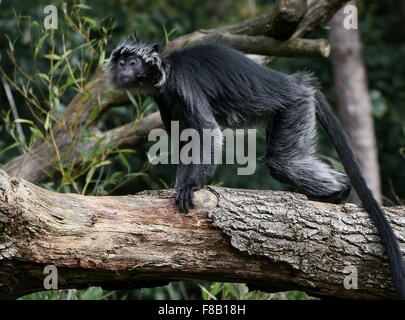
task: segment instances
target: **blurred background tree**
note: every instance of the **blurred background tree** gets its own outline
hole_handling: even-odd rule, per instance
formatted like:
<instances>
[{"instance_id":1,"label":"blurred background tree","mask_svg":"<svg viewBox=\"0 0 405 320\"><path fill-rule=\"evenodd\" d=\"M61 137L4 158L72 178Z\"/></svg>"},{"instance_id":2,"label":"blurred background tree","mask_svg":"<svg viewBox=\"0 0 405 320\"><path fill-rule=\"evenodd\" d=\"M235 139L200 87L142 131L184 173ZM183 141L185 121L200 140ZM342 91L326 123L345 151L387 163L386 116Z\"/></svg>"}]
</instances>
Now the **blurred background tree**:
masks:
<instances>
[{"instance_id":1,"label":"blurred background tree","mask_svg":"<svg viewBox=\"0 0 405 320\"><path fill-rule=\"evenodd\" d=\"M0 38L2 81L0 92L0 166L19 154L28 151L52 125L52 119L63 112L75 94L81 90L98 65L124 37L135 34L144 39L154 39L162 42L199 29L207 29L238 22L244 19L267 12L275 2L271 0L220 0L216 1L144 0L134 1L124 0L88 2L78 1L51 1L59 10L60 29L45 36L38 31L42 26L44 6L50 1L21 1L3 0L0 5ZM404 38L405 0L388 0L383 2L357 1L362 47L362 52L358 35L347 42L356 52L358 60L357 66L368 71L352 93L362 95L361 101L367 105L357 119L374 120L375 142L369 151L357 153L361 161L371 156L373 164L372 169L365 168L367 175L379 182L371 183L377 195L381 188L382 201L388 205L403 204L405 196L405 165L405 43ZM104 152L83 155L90 158L88 164L78 169L61 168L62 175L40 185L63 192L75 192L89 194L128 194L147 189L166 188L172 172L166 165L147 166L147 144L132 150L109 150L115 155L107 160ZM27 299L169 299L213 298L224 299L297 299L308 298L304 293L292 292L275 295L248 291L245 285L212 283L178 282L165 287L126 291L104 291L98 288L39 293L28 296ZM279 58L270 64L272 68L289 73L301 70L313 70L320 79L326 93L333 105L339 105L341 119L347 118L347 103L340 99L339 85L335 82L343 60L333 54L332 59L310 58ZM270 177L267 168L258 164L256 172L253 176L236 176L236 165L222 165L211 180L211 184L220 184L229 187L288 190L288 186L282 184ZM139 100L135 97L130 97L134 108L120 107L108 110L99 123L99 130L111 129L135 119L140 112L147 114L157 108L150 99ZM324 136L321 140L320 151L334 165L338 157ZM264 131L258 137L257 156L264 154ZM327 38L327 30L317 30L311 37ZM364 134L369 140L373 140L373 127L369 125ZM73 67L64 69L58 61L66 61L67 56ZM57 90L49 90L50 84L58 81ZM55 70L50 80L48 72L51 66ZM41 111L35 104L48 107ZM335 29L330 30L330 37L339 30ZM7 78L15 80L14 87ZM46 54L54 51L54 57ZM25 119L15 123L16 118Z\"/></svg>"},{"instance_id":2,"label":"blurred background tree","mask_svg":"<svg viewBox=\"0 0 405 320\"><path fill-rule=\"evenodd\" d=\"M378 159L375 134L374 131L374 121L372 113L372 105L368 90L367 77L364 63L362 55L362 46L359 29L353 29L347 30L342 22L348 14L343 7L335 15L331 20L329 34L329 40L332 47L332 52L331 59L333 67L334 81L339 111L342 123L349 135L349 138L358 158L365 177L376 199L381 200L381 192ZM356 9L354 0L346 7ZM357 17L356 10L352 13Z\"/></svg>"}]
</instances>

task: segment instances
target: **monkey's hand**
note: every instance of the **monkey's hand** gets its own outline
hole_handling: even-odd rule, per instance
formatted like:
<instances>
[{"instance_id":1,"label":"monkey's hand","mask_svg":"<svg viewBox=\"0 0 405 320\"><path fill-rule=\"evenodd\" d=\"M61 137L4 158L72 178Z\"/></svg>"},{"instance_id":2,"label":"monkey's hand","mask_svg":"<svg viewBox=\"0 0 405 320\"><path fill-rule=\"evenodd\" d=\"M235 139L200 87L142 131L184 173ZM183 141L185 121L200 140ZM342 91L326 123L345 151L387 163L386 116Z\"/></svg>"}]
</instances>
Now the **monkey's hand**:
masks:
<instances>
[{"instance_id":1,"label":"monkey's hand","mask_svg":"<svg viewBox=\"0 0 405 320\"><path fill-rule=\"evenodd\" d=\"M176 198L175 200L181 212L188 213L190 208L194 208L193 198L194 194L194 190L195 191L201 188L202 187L199 187L195 184L187 184L182 187L178 188Z\"/></svg>"}]
</instances>

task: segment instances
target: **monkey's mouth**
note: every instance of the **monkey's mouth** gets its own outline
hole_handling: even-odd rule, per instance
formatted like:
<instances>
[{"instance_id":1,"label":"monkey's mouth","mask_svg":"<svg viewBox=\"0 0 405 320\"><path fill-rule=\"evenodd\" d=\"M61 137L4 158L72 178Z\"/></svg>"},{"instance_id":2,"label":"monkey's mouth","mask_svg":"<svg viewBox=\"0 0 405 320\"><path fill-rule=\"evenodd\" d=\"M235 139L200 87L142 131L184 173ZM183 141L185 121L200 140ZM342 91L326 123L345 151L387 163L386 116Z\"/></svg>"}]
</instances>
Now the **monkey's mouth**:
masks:
<instances>
[{"instance_id":1,"label":"monkey's mouth","mask_svg":"<svg viewBox=\"0 0 405 320\"><path fill-rule=\"evenodd\" d=\"M121 86L126 89L136 88L140 88L144 86L144 79L140 79L132 77L126 77L122 76L120 80Z\"/></svg>"},{"instance_id":2,"label":"monkey's mouth","mask_svg":"<svg viewBox=\"0 0 405 320\"><path fill-rule=\"evenodd\" d=\"M122 76L121 79L126 81L130 81L135 78L132 76Z\"/></svg>"}]
</instances>

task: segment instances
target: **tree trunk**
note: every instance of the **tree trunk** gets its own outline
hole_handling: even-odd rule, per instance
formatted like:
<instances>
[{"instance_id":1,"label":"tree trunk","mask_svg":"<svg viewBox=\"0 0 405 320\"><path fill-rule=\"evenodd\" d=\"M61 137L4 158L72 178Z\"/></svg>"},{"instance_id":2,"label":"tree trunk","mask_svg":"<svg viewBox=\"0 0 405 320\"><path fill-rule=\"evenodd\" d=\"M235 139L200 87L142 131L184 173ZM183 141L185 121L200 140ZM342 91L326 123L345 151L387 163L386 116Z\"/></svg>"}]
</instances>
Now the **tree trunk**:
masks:
<instances>
[{"instance_id":1,"label":"tree trunk","mask_svg":"<svg viewBox=\"0 0 405 320\"><path fill-rule=\"evenodd\" d=\"M195 193L196 209L187 214L178 212L174 203L173 190L149 191L129 196L112 197L108 196L100 197L71 194L60 194L43 189L20 178L10 177L0 169L0 298L16 298L28 293L43 290L44 266L52 265L58 268L59 288L82 288L98 285L110 289L146 287L177 280L201 279L214 281L247 283L250 287L269 291L302 290L314 296L357 299L394 298L394 292L385 254L375 230L367 214L354 204L338 205L308 201L305 196L293 193L208 187ZM404 251L405 248L405 207L384 208ZM344 283L349 266L356 267L358 274L358 289L345 290Z\"/></svg>"},{"instance_id":2,"label":"tree trunk","mask_svg":"<svg viewBox=\"0 0 405 320\"><path fill-rule=\"evenodd\" d=\"M362 46L359 31L355 29L348 30L344 28L343 22L346 15L341 8L330 22L329 40L332 47L331 59L333 67L338 104L342 123L348 134L351 143L367 182L375 197L380 201L381 197L381 192L378 160L376 143L372 113L372 107L368 92L366 71L362 56Z\"/></svg>"}]
</instances>

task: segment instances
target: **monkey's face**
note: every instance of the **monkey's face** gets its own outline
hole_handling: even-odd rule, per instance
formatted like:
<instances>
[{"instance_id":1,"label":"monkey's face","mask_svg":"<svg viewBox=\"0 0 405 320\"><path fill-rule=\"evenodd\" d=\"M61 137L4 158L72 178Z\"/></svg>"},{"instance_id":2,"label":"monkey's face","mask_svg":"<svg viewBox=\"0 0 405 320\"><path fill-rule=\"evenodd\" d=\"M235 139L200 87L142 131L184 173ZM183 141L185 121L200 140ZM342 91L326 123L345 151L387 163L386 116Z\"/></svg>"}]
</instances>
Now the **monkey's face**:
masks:
<instances>
[{"instance_id":1,"label":"monkey's face","mask_svg":"<svg viewBox=\"0 0 405 320\"><path fill-rule=\"evenodd\" d=\"M154 85L154 81L155 77L156 69L152 64L144 62L139 56L135 55L121 55L115 62L115 72L113 76L113 82L114 86L118 89L145 88L146 89Z\"/></svg>"}]
</instances>

